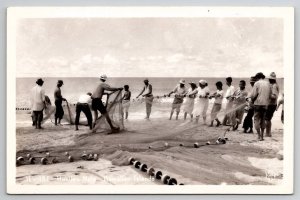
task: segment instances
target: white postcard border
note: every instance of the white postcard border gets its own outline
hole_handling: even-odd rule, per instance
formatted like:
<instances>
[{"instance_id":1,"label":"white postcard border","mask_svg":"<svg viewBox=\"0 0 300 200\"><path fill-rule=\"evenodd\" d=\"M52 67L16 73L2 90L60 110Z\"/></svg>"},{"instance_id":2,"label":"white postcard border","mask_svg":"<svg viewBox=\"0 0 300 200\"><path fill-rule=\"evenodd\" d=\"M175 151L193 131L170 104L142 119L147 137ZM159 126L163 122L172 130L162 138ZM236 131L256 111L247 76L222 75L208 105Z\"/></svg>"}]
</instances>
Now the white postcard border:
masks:
<instances>
[{"instance_id":1,"label":"white postcard border","mask_svg":"<svg viewBox=\"0 0 300 200\"><path fill-rule=\"evenodd\" d=\"M7 9L7 103L7 184L7 192L11 194L289 194L293 193L294 171L294 9L291 7L16 7ZM227 185L202 185L192 186L188 185L182 186L139 186L133 185L123 186L91 185L68 185L46 186L42 185L34 186L16 184L16 168L15 164L16 146L16 115L15 111L16 93L16 32L17 20L23 18L77 18L99 17L202 17L276 17L284 19L284 85L285 99L285 103L284 146L284 176L282 185L268 186L240 185L235 186Z\"/></svg>"}]
</instances>

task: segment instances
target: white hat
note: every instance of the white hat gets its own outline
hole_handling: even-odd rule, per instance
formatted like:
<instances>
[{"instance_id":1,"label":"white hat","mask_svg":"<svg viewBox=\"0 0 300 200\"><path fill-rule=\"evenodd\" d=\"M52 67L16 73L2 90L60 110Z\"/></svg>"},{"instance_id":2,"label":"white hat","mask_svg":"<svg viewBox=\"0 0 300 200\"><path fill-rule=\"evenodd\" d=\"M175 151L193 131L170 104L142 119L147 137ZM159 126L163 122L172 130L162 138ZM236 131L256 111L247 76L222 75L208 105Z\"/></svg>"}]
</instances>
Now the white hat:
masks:
<instances>
[{"instance_id":1,"label":"white hat","mask_svg":"<svg viewBox=\"0 0 300 200\"><path fill-rule=\"evenodd\" d=\"M206 83L206 81L205 80L201 80L198 82L202 85L205 85Z\"/></svg>"},{"instance_id":2,"label":"white hat","mask_svg":"<svg viewBox=\"0 0 300 200\"><path fill-rule=\"evenodd\" d=\"M178 82L181 84L185 84L185 80L183 79L182 79Z\"/></svg>"},{"instance_id":3,"label":"white hat","mask_svg":"<svg viewBox=\"0 0 300 200\"><path fill-rule=\"evenodd\" d=\"M276 75L275 72L271 72L270 76L267 78L272 79L276 80L274 79L276 79Z\"/></svg>"},{"instance_id":4,"label":"white hat","mask_svg":"<svg viewBox=\"0 0 300 200\"><path fill-rule=\"evenodd\" d=\"M102 75L101 74L100 79L105 80L107 79L107 77L104 73L104 75Z\"/></svg>"}]
</instances>

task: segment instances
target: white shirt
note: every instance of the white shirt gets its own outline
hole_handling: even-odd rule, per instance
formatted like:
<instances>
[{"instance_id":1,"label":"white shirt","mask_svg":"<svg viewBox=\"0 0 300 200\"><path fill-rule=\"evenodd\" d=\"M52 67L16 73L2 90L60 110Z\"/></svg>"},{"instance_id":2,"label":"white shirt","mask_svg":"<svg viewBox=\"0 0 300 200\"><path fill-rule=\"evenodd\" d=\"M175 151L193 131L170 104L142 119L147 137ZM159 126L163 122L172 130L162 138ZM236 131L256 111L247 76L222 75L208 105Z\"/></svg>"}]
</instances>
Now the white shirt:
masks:
<instances>
[{"instance_id":1,"label":"white shirt","mask_svg":"<svg viewBox=\"0 0 300 200\"><path fill-rule=\"evenodd\" d=\"M91 98L92 97L86 94L83 95L82 94L79 98L78 103L85 103L90 104L92 100Z\"/></svg>"},{"instance_id":2,"label":"white shirt","mask_svg":"<svg viewBox=\"0 0 300 200\"><path fill-rule=\"evenodd\" d=\"M196 90L198 90L197 97L201 97L202 98L208 95L209 95L210 92L208 87L203 88L203 90L201 87L197 87L199 88Z\"/></svg>"},{"instance_id":3,"label":"white shirt","mask_svg":"<svg viewBox=\"0 0 300 200\"><path fill-rule=\"evenodd\" d=\"M234 91L234 86L232 85L230 86L229 86L226 92L225 97L225 98L229 97L233 95L235 90Z\"/></svg>"},{"instance_id":4,"label":"white shirt","mask_svg":"<svg viewBox=\"0 0 300 200\"><path fill-rule=\"evenodd\" d=\"M189 88L187 94L186 95L190 98L195 98L197 93L198 93L198 91L196 87L193 91L192 88ZM192 95L191 97L189 96Z\"/></svg>"},{"instance_id":5,"label":"white shirt","mask_svg":"<svg viewBox=\"0 0 300 200\"><path fill-rule=\"evenodd\" d=\"M222 104L223 98L223 90L217 90L216 93L216 95L214 103L217 104ZM221 95L219 96L217 98L217 95Z\"/></svg>"},{"instance_id":6,"label":"white shirt","mask_svg":"<svg viewBox=\"0 0 300 200\"><path fill-rule=\"evenodd\" d=\"M178 85L174 88L173 93L174 91L175 95L185 95L187 92L187 90L185 86L184 87L180 87L180 85Z\"/></svg>"},{"instance_id":7,"label":"white shirt","mask_svg":"<svg viewBox=\"0 0 300 200\"><path fill-rule=\"evenodd\" d=\"M31 89L31 107L33 111L42 111L44 109L45 93L44 89L41 86L37 85Z\"/></svg>"}]
</instances>

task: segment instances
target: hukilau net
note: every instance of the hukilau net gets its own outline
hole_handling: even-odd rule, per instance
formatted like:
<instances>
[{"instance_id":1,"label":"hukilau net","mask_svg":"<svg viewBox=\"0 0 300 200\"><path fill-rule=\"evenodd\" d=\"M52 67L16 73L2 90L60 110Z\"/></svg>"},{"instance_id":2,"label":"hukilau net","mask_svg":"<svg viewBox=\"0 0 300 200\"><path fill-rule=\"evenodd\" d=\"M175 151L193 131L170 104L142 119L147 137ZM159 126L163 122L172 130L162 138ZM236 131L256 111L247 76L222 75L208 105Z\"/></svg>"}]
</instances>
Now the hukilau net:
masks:
<instances>
[{"instance_id":1,"label":"hukilau net","mask_svg":"<svg viewBox=\"0 0 300 200\"><path fill-rule=\"evenodd\" d=\"M103 102L104 100L104 104L107 110L108 115L109 115L111 120L114 127L119 127L121 131L122 130L124 129L123 113L122 108L122 91L115 91L115 92L108 94L107 93L107 97L105 100L105 95L102 100ZM96 133L103 132L110 130L110 127L105 118L102 114L96 121L93 130L93 132L98 132Z\"/></svg>"},{"instance_id":2,"label":"hukilau net","mask_svg":"<svg viewBox=\"0 0 300 200\"><path fill-rule=\"evenodd\" d=\"M70 124L75 124L76 110L76 104L71 104L66 101L65 103L64 101L62 107L63 105L64 114L63 119L69 123ZM82 115L84 115L83 112Z\"/></svg>"}]
</instances>

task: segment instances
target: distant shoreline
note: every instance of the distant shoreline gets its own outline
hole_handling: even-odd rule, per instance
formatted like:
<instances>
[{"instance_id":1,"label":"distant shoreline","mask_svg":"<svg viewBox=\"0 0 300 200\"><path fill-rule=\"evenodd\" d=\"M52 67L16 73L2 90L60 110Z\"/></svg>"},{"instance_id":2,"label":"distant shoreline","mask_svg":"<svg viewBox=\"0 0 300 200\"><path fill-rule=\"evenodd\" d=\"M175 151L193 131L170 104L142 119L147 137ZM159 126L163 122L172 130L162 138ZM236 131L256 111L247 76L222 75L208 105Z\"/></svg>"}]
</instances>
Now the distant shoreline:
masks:
<instances>
[{"instance_id":1,"label":"distant shoreline","mask_svg":"<svg viewBox=\"0 0 300 200\"><path fill-rule=\"evenodd\" d=\"M226 76L222 77L108 77L111 78L122 78L139 79L139 78L142 79L146 78L153 79L151 78L155 79L159 78L159 79L163 78L172 79L189 79L204 78L226 78ZM16 79L21 78L41 78L39 77L46 78L62 78L60 79L67 78L97 78L97 80L100 76L99 74L99 77L88 77L90 76L83 77L85 76L77 77L56 77L50 76L48 77L44 76L40 76L24 77L16 77ZM250 77L231 77L234 79L250 79ZM284 77L277 77L277 79L284 79Z\"/></svg>"}]
</instances>

